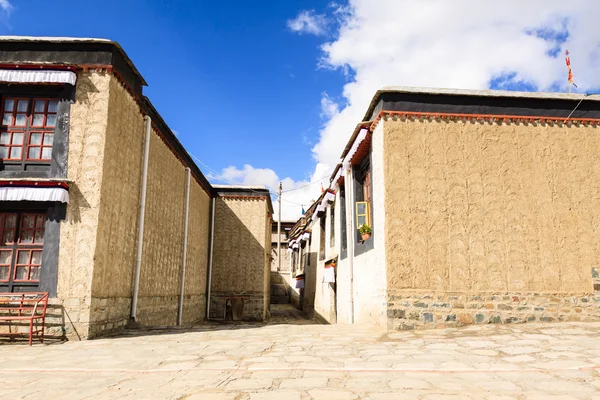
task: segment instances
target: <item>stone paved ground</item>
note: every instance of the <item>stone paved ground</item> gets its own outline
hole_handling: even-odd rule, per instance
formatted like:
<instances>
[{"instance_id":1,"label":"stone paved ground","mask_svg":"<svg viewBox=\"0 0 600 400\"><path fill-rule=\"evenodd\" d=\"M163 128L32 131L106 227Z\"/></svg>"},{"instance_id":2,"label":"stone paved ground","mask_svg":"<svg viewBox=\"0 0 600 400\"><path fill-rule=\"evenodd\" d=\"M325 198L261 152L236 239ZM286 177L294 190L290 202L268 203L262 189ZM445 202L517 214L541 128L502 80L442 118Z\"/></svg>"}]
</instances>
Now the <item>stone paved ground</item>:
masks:
<instances>
[{"instance_id":1,"label":"stone paved ground","mask_svg":"<svg viewBox=\"0 0 600 400\"><path fill-rule=\"evenodd\" d=\"M273 309L274 319L269 325L205 325L185 330L151 331L128 331L122 336L90 341L45 345L0 345L0 399L164 399L241 400L370 399L374 400L417 399L429 400L442 399L600 399L600 323L570 323L511 325L484 325L455 329L404 332L385 334L366 327L337 325L326 326L303 320L288 306L278 306Z\"/></svg>"}]
</instances>

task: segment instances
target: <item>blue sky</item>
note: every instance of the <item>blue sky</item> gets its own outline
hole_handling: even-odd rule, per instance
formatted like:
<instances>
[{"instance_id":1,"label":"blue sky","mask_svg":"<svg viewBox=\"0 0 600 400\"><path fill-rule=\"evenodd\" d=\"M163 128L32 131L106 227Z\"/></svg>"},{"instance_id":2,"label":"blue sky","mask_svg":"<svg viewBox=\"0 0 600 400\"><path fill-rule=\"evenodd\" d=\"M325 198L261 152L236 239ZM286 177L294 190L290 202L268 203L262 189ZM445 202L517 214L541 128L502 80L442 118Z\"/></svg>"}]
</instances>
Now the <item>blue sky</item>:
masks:
<instances>
[{"instance_id":1,"label":"blue sky","mask_svg":"<svg viewBox=\"0 0 600 400\"><path fill-rule=\"evenodd\" d=\"M488 2L465 0L325 0L304 1L278 0L208 2L204 0L90 1L42 0L0 0L0 28L3 34L94 37L108 38L120 42L149 84L145 92L189 151L200 159L204 173L234 184L261 184L275 192L280 179L285 189L283 219L293 219L299 216L302 204L307 206L320 194L320 181L307 187L307 183L329 175L356 124L361 120L374 93L383 86L410 86L473 89L567 91L564 51L569 49L578 92L599 93L600 84L600 8L591 0L505 0L491 12Z\"/></svg>"},{"instance_id":2,"label":"blue sky","mask_svg":"<svg viewBox=\"0 0 600 400\"><path fill-rule=\"evenodd\" d=\"M312 171L311 143L317 141L320 123L320 101L322 92L340 92L345 76L331 70L316 68L320 53L316 37L296 35L287 28L286 21L294 17L303 6L327 8L326 1L272 1L254 2L235 0L220 2L180 0L170 1L66 1L12 0L14 8L6 25L2 26L3 34L15 35L101 37L118 41L129 55L149 84L144 91L190 152L217 171L231 165L240 167L247 163L259 168L276 166L279 175L300 179Z\"/></svg>"}]
</instances>

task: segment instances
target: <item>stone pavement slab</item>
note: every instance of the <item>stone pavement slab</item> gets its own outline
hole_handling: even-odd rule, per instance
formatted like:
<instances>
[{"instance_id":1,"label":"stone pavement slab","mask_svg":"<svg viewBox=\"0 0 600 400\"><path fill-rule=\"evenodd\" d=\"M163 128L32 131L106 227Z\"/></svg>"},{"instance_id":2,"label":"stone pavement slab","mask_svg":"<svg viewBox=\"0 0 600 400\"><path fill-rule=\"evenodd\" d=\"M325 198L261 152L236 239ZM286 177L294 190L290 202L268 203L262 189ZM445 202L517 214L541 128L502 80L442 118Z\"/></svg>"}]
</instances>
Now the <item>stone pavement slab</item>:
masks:
<instances>
[{"instance_id":1,"label":"stone pavement slab","mask_svg":"<svg viewBox=\"0 0 600 400\"><path fill-rule=\"evenodd\" d=\"M600 399L600 323L570 323L472 326L464 328L388 333L365 326L340 325L330 326L290 317L297 314L289 311L285 320L274 318L269 324L206 324L183 330L127 330L117 336L82 342L71 342L29 346L21 344L0 346L0 400L33 399L76 399L271 400L363 399L376 400L401 399L485 399L489 400L532 399Z\"/></svg>"}]
</instances>

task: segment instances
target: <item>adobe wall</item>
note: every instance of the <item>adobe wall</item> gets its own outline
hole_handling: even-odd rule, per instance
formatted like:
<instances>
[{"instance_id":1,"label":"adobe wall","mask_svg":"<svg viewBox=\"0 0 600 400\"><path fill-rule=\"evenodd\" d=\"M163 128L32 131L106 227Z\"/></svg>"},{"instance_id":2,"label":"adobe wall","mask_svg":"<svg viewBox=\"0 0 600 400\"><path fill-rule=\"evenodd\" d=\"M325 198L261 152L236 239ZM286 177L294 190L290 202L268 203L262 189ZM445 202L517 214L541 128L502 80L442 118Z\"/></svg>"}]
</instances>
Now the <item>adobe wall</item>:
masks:
<instances>
[{"instance_id":1,"label":"adobe wall","mask_svg":"<svg viewBox=\"0 0 600 400\"><path fill-rule=\"evenodd\" d=\"M103 166L105 155L105 134L108 124L108 115L111 74L91 72L78 73L75 102L71 105L70 116L68 159L68 170L67 177L70 181L70 202L67 207L66 219L60 223L60 245L58 263L57 299L52 301L62 304L64 313L63 320L66 335L70 338L87 338L89 333L92 281L97 242L97 230L101 205L101 189L103 181Z\"/></svg>"},{"instance_id":2,"label":"adobe wall","mask_svg":"<svg viewBox=\"0 0 600 400\"><path fill-rule=\"evenodd\" d=\"M598 162L600 131L597 127L540 123L499 123L464 121L394 120L390 118L378 124L384 126L386 219L388 303L388 325L396 329L476 323L600 319L600 297L594 294L592 271L600 266L600 170Z\"/></svg>"},{"instance_id":3,"label":"adobe wall","mask_svg":"<svg viewBox=\"0 0 600 400\"><path fill-rule=\"evenodd\" d=\"M93 277L91 307L91 337L123 326L128 322L130 314L134 271L136 262L141 186L141 174L145 128L144 118L137 103L113 76L110 82L110 96L101 192L102 196ZM180 280L183 257L183 240L186 169L154 130L151 132L143 252L137 314L137 321L144 325L176 325L180 288ZM210 197L191 176L191 182L187 264L183 319L184 324L204 319L210 214Z\"/></svg>"},{"instance_id":4,"label":"adobe wall","mask_svg":"<svg viewBox=\"0 0 600 400\"><path fill-rule=\"evenodd\" d=\"M269 258L271 229L266 198L257 196L237 197L224 197L216 197L215 224L215 231L211 285L211 295L210 318L223 319L225 315L226 302L228 298L243 298L244 303L242 319L262 321L268 316L269 299L270 263Z\"/></svg>"}]
</instances>

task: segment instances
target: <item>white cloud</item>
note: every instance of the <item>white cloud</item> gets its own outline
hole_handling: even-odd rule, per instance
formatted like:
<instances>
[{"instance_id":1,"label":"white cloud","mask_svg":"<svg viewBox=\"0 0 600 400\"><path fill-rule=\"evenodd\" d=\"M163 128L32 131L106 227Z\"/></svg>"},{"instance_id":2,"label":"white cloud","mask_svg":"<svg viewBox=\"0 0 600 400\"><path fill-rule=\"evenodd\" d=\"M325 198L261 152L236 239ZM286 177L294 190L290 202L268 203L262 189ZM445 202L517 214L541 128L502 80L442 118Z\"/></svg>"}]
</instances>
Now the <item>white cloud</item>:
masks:
<instances>
[{"instance_id":1,"label":"white cloud","mask_svg":"<svg viewBox=\"0 0 600 400\"><path fill-rule=\"evenodd\" d=\"M327 31L328 20L324 14L318 14L313 10L303 10L295 18L287 21L287 25L290 30L297 33L302 34L306 33L319 36L325 34Z\"/></svg>"},{"instance_id":2,"label":"white cloud","mask_svg":"<svg viewBox=\"0 0 600 400\"><path fill-rule=\"evenodd\" d=\"M302 206L306 210L320 194L321 190L321 181L325 187L329 183L327 171L322 168L317 168L314 175L303 180L295 181L288 177L281 179L283 192L282 197L282 220L296 220L301 214ZM258 185L267 187L273 194L277 194L280 179L272 169L264 168L255 168L247 164L241 169L231 166L225 168L219 173L212 173L208 175L209 180L219 184L246 185ZM274 215L276 221L278 214L278 205L276 196L273 197ZM310 182L318 180L315 184ZM325 177L325 179L318 179Z\"/></svg>"},{"instance_id":3,"label":"white cloud","mask_svg":"<svg viewBox=\"0 0 600 400\"><path fill-rule=\"evenodd\" d=\"M564 61L564 50L569 48L576 83L581 91L590 91L600 86L600 31L597 27L600 9L594 1L582 0L567 1L561 0L506 0L500 3L489 0L474 1L470 0L351 0L347 6L333 5L330 17L319 16L313 11L300 13L296 19L287 22L290 29L302 33L321 34L325 28L326 20L330 30L337 29L334 40L322 45L323 56L315 65L341 71L348 80L341 93L332 96L322 93L320 114L324 121L319 140L312 149L316 165L311 177L297 183L286 177L285 188L301 186L307 182L327 175L339 161L339 157L356 124L361 121L371 99L377 90L384 86L396 85L453 88L486 89L495 78L499 87L508 87L518 81L541 90L566 90L567 73ZM266 184L275 192L278 179L276 173L245 166L242 170L227 170L228 176L238 182L246 181ZM287 201L307 205L320 194L320 183L283 195ZM285 219L299 217L300 206L284 202L282 211Z\"/></svg>"},{"instance_id":4,"label":"white cloud","mask_svg":"<svg viewBox=\"0 0 600 400\"><path fill-rule=\"evenodd\" d=\"M504 88L508 83L521 82L541 90L565 90L567 73L564 61L564 50L569 48L576 82L582 91L600 87L600 30L596 27L600 16L600 8L593 1L577 0L568 2L555 0L505 1L500 4L490 1L442 0L403 1L399 0L351 0L345 9L338 8L336 14L340 23L335 40L322 45L323 57L317 64L348 74L349 80L342 90L343 106L333 104L329 96L324 94L321 101L322 109L330 110L329 118L320 133L320 140L312 149L317 163L333 166L339 161L339 156L353 129L362 118L374 93L381 87L393 85L481 89L488 88L493 78L504 77Z\"/></svg>"},{"instance_id":5,"label":"white cloud","mask_svg":"<svg viewBox=\"0 0 600 400\"><path fill-rule=\"evenodd\" d=\"M0 0L0 7L4 12L9 13L14 9L13 5L7 0Z\"/></svg>"}]
</instances>

